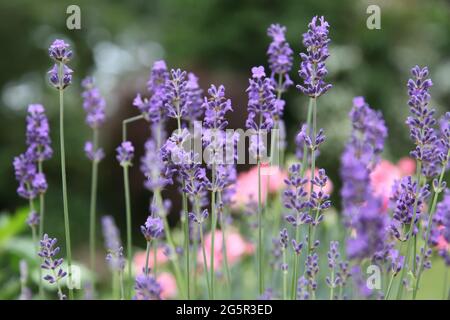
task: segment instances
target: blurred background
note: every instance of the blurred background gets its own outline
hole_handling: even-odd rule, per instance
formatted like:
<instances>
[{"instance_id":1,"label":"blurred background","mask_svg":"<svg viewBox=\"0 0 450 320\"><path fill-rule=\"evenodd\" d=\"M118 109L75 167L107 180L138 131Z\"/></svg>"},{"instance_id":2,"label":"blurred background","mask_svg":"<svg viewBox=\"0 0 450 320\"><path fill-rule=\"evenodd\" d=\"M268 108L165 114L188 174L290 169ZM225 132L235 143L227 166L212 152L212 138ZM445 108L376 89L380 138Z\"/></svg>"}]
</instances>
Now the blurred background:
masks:
<instances>
[{"instance_id":1,"label":"blurred background","mask_svg":"<svg viewBox=\"0 0 450 320\"><path fill-rule=\"evenodd\" d=\"M72 230L88 230L90 163L84 155L83 144L92 135L84 120L80 82L86 75L93 75L107 102L108 120L101 133L101 142L107 156L100 166L98 214L112 214L121 227L125 224L122 172L115 159L115 149L121 139L121 121L139 113L131 104L136 92L144 92L151 65L158 59L165 59L169 67L192 71L198 76L203 90L211 84L225 84L235 110L230 120L230 127L243 127L246 113L246 89L251 66L267 64L266 51L270 41L265 29L273 22L287 26L287 38L296 56L291 78L298 84L299 52L304 50L300 39L313 15L324 15L330 24L331 56L327 64L329 71L328 81L334 85L333 89L320 99L318 107L318 124L325 129L327 140L322 148L319 165L325 168L336 186L333 201L339 207L339 175L340 155L350 129L347 118L353 96L363 95L371 106L382 111L389 128L389 136L383 157L394 162L408 154L412 146L404 123L408 113L406 87L410 68L416 64L429 66L434 85L432 89L433 104L440 114L449 108L450 88L450 1L424 0L339 0L230 1L224 0L173 0L87 1L14 0L0 3L0 134L0 228L8 215L28 205L16 193L17 186L12 166L12 158L25 150L25 120L27 104L42 102L50 119L51 133L55 152L53 158L44 164L48 181L46 225L48 232L57 237L63 237L63 219L60 183L57 92L49 86L46 74L52 63L47 54L48 45L56 38L63 38L71 44L75 54L69 66L74 70L73 84L66 90L66 118L67 166L71 223ZM149 130L146 122L138 122L129 127L129 137L137 147L135 164L131 171L132 208L135 232L148 214L149 192L142 187L143 178L138 165ZM292 87L286 95L287 105L284 118L287 124L289 151L294 151L294 136L305 117L308 99ZM81 8L81 30L68 30L66 26L66 8L73 3ZM372 3L381 8L381 30L369 30L366 26L367 8ZM73 241L78 259L84 259L86 233L73 231ZM8 232L0 230L0 251ZM16 232L21 232L22 226L16 225ZM23 225L23 234L29 232Z\"/></svg>"}]
</instances>

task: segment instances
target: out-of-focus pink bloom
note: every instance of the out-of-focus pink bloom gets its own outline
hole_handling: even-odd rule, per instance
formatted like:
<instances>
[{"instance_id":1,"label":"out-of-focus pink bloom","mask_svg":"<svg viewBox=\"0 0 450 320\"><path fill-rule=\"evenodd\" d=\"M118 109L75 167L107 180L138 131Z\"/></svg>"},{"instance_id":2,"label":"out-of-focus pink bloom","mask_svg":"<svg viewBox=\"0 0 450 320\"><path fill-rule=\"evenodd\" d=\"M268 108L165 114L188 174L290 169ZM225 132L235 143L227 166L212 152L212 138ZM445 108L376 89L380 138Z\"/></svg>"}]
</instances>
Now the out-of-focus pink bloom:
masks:
<instances>
[{"instance_id":1,"label":"out-of-focus pink bloom","mask_svg":"<svg viewBox=\"0 0 450 320\"><path fill-rule=\"evenodd\" d=\"M232 265L239 261L243 256L252 254L255 249L253 244L246 241L238 232L234 231L227 231L226 234L226 238L227 260L229 265ZM223 258L223 250L222 246L223 244L221 231L215 231L214 260L214 269L216 270L222 268ZM211 233L208 233L205 237L205 247L207 264L208 268L210 266L211 246ZM202 249L200 248L197 256L198 261L203 261Z\"/></svg>"},{"instance_id":2,"label":"out-of-focus pink bloom","mask_svg":"<svg viewBox=\"0 0 450 320\"><path fill-rule=\"evenodd\" d=\"M258 199L258 169L256 165L248 171L240 173L238 176L236 184L236 192L233 197L233 202L235 207L239 207L247 204L251 199L256 200ZM263 165L261 168L261 196L262 203L265 203L267 194L276 193L284 187L284 180L287 176L286 172L278 167L274 166Z\"/></svg>"},{"instance_id":3,"label":"out-of-focus pink bloom","mask_svg":"<svg viewBox=\"0 0 450 320\"><path fill-rule=\"evenodd\" d=\"M398 180L405 176L413 174L415 170L415 163L413 159L407 157L403 157L396 165L387 160L381 160L379 164L375 167L371 174L371 186L375 195L382 198L383 204L383 212L387 212L389 201L393 186L396 180Z\"/></svg>"},{"instance_id":4,"label":"out-of-focus pink bloom","mask_svg":"<svg viewBox=\"0 0 450 320\"><path fill-rule=\"evenodd\" d=\"M333 184L331 180L329 178L323 190L323 192L327 194L331 194L333 190ZM307 171L306 169L305 178L309 179L308 180L308 183L306 184L305 189L308 193L309 195L309 191L311 187L310 181L311 179L311 171L309 168ZM318 186L314 186L313 188L316 192L320 191L320 188ZM318 176L318 173L319 171L316 167L315 172L315 176Z\"/></svg>"},{"instance_id":5,"label":"out-of-focus pink bloom","mask_svg":"<svg viewBox=\"0 0 450 320\"><path fill-rule=\"evenodd\" d=\"M145 267L146 259L146 252L144 251L140 251L135 254L133 259L134 265L135 273L138 274L142 273ZM158 248L156 254L157 252L157 267L164 265L168 260L167 256L164 253L164 249L162 248ZM153 268L154 257L154 253L153 249L151 249L149 255L149 268Z\"/></svg>"},{"instance_id":6,"label":"out-of-focus pink bloom","mask_svg":"<svg viewBox=\"0 0 450 320\"><path fill-rule=\"evenodd\" d=\"M167 299L174 298L177 294L177 286L176 281L174 277L171 273L165 272L163 272L157 276L157 280L161 287L162 291L161 290L161 295L162 299Z\"/></svg>"},{"instance_id":7,"label":"out-of-focus pink bloom","mask_svg":"<svg viewBox=\"0 0 450 320\"><path fill-rule=\"evenodd\" d=\"M402 176L407 176L412 175L415 173L416 169L416 164L415 160L409 157L403 157L398 161L397 166L401 172Z\"/></svg>"}]
</instances>

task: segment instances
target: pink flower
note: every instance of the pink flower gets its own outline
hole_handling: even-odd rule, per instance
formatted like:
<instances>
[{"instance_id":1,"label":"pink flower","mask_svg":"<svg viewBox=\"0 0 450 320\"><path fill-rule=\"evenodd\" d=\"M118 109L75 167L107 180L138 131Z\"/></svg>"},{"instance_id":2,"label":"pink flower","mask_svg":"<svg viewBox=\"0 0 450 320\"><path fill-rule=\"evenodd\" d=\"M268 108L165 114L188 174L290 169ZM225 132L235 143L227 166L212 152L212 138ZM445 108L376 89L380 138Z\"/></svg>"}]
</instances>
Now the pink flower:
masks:
<instances>
[{"instance_id":1,"label":"pink flower","mask_svg":"<svg viewBox=\"0 0 450 320\"><path fill-rule=\"evenodd\" d=\"M146 259L146 252L144 251L140 251L140 252L135 253L133 261L135 273L138 274L142 273L145 267ZM157 267L164 265L168 260L167 256L164 253L164 249L162 248L158 248L157 251ZM149 268L153 268L154 256L153 251L154 253L153 249L151 249L149 255Z\"/></svg>"},{"instance_id":2,"label":"pink flower","mask_svg":"<svg viewBox=\"0 0 450 320\"><path fill-rule=\"evenodd\" d=\"M415 173L416 169L416 164L415 160L409 157L403 157L398 161L397 165L402 174L402 176L407 176L412 175Z\"/></svg>"},{"instance_id":3,"label":"pink flower","mask_svg":"<svg viewBox=\"0 0 450 320\"><path fill-rule=\"evenodd\" d=\"M227 231L226 234L226 244L228 264L231 266L240 260L243 256L251 254L254 252L254 245L246 241L238 232L234 231ZM214 262L214 269L217 270L221 268L223 263L223 250L222 231L215 231ZM210 266L211 246L211 233L208 233L205 237L205 247L207 264L208 268ZM198 252L198 261L204 261L201 247Z\"/></svg>"},{"instance_id":4,"label":"pink flower","mask_svg":"<svg viewBox=\"0 0 450 320\"><path fill-rule=\"evenodd\" d=\"M379 164L375 167L370 176L371 180L371 186L373 190L374 195L381 198L383 202L383 212L387 212L389 201L393 186L395 181L400 179L405 176L413 174L415 170L415 161L410 158L404 157L395 165L387 160L381 160Z\"/></svg>"},{"instance_id":5,"label":"pink flower","mask_svg":"<svg viewBox=\"0 0 450 320\"><path fill-rule=\"evenodd\" d=\"M163 272L157 276L157 280L161 287L162 291L161 290L161 295L162 299L167 299L174 298L177 294L177 286L176 281L174 277L171 273L165 272Z\"/></svg>"},{"instance_id":6,"label":"pink flower","mask_svg":"<svg viewBox=\"0 0 450 320\"><path fill-rule=\"evenodd\" d=\"M244 206L252 199L256 201L258 198L258 170L257 166L253 166L250 170L239 174L236 184L236 192L233 197L233 202L235 207L239 207ZM262 165L261 172L261 184L262 202L265 203L267 194L276 193L284 187L284 180L287 176L286 172L278 167L274 166Z\"/></svg>"}]
</instances>

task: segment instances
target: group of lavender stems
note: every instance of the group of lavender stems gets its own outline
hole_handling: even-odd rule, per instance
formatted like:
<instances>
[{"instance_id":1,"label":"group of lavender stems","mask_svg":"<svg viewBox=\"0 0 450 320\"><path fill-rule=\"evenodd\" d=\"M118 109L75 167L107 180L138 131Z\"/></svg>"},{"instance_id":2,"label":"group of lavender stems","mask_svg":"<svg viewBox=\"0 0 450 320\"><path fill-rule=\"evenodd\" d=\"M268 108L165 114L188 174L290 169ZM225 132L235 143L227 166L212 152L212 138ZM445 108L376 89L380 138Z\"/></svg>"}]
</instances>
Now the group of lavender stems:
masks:
<instances>
[{"instance_id":1,"label":"group of lavender stems","mask_svg":"<svg viewBox=\"0 0 450 320\"><path fill-rule=\"evenodd\" d=\"M379 222L378 237L384 240L360 246L360 233L369 226L360 225L358 220L374 218L363 214L347 219L346 215L351 215L350 207L344 210L344 217L356 236L348 239L347 252L350 259L356 259L362 264L388 248L392 265L387 269L392 271L384 298L390 299L395 277L400 273L401 283L409 270L412 276L412 298L416 299L422 275L427 264L434 215L437 211L439 195L447 188L444 178L450 159L450 129L443 130L443 139L434 135L434 110L428 108L431 80L427 79L429 69L416 67L412 69L414 79L408 82L411 114L407 122L417 148L411 153L417 162L415 178L409 180L409 186L413 191L408 194L413 209L405 219L400 221L403 231L399 232L394 225L390 226L394 235L407 250L404 257L389 249L383 218L375 217L375 222ZM322 192L327 179L323 170L316 176L316 153L324 138L322 129L317 131L317 99L332 87L323 80L328 73L324 62L328 58L329 26L323 17L314 17L303 37L306 53L302 53L299 74L304 83L296 87L309 98L306 121L299 135L303 142L298 144L300 164L291 166L289 172L297 177L295 182L285 180L288 188L283 195L295 202L293 206L285 200L285 207L294 211L296 216L286 216L286 221L294 226L292 258L287 258L288 232L284 228L279 235L282 254L282 299L315 298L316 285L315 276L318 272L316 230L323 217L320 211L330 207L329 196ZM223 186L219 187L218 168L215 157L210 165L211 177L209 187L201 186L210 191L211 233L211 247L209 267L207 262L202 223L208 216L207 209L201 213L201 194L189 196L187 188L190 181L181 176L182 214L181 220L184 236L185 275L181 273L176 245L172 237L161 192L164 184L153 187L152 212L142 229L146 242L144 278L138 276L135 283L136 297L146 296L139 289L152 287L151 297L159 297L160 287L155 281L157 273L157 240L164 232L171 255L170 259L180 294L189 299L196 295L197 279L195 271L191 280L191 268L197 268L197 256L192 266L190 259L190 221L197 222L206 283L209 299L215 299L215 236L218 222L222 232L222 246L226 281L231 291L231 274L227 258L225 208L223 204ZM268 49L271 76L266 77L263 67L253 67L248 92L249 98L247 127L256 130L256 140L250 140L250 151L257 160L258 189L257 194L257 259L258 291L260 296L266 295L264 264L265 231L262 186L263 147L260 142L264 129L272 129L270 155L272 164L283 166L284 157L282 116L284 105L282 94L293 84L288 75L293 63L293 53L285 38L286 27L271 25L267 33L273 40ZM102 221L110 233L108 259L117 265L121 298L131 298L133 294L133 247L131 202L129 172L134 149L127 136L127 126L139 120L147 120L156 114L143 113L122 121L122 141L117 158L123 168L124 191L126 222L126 246L127 264L123 260L118 232L109 220ZM61 174L69 290L69 298L73 300L71 243L67 191L64 134L64 89L71 83L72 71L67 65L73 55L69 45L61 40L55 40L49 50L50 57L56 61L55 66L49 71L50 83L59 91ZM93 84L92 79L88 78L83 81L87 122L92 129L92 140L86 144L85 151L92 162L90 206L90 267L95 272L95 253L98 165L104 154L99 145L99 127L104 121L104 101ZM60 248L55 248L56 240L44 235L45 188L39 189L39 217L35 215L33 185L19 169L27 159L18 157L13 161L21 187L26 188L18 193L29 199L30 215L28 223L32 228L33 243L38 244L36 227L39 223L40 250L37 255L47 259L41 268L53 271L51 275L46 275L43 279L57 284L60 299L65 298L59 281L67 274L61 269L62 259L55 258ZM182 82L186 73L179 70L171 70L172 102L159 104L157 108L172 108L168 116L177 120L177 131L171 136L181 140L185 129L182 125L184 112L181 100L186 99ZM328 257L331 276L327 278L331 299L335 298L335 288L339 286L338 299L342 297L348 270L346 262L340 261L338 271L339 243L331 242ZM219 120L208 124L214 138L223 127L224 114L232 108L229 100L223 106L224 90L216 97L217 89L211 85L212 99L219 97L215 111ZM427 195L429 177L435 177L426 227L422 235L424 243L418 255L417 248L422 229L416 225ZM383 143L386 134L382 117L371 110L366 103L355 98L353 113L368 109L369 117L374 117L377 130L373 135ZM307 224L305 273L300 277L302 241L301 224ZM152 123L158 153L162 147L163 120ZM353 203L353 209L370 211L370 199ZM293 263L290 294L288 288L288 259ZM153 276L150 275L149 261L152 244L154 249ZM38 174L43 174L43 156L36 160ZM396 298L401 300L405 287L399 283ZM396 210L404 210L404 199L398 199ZM127 269L125 287L122 280L125 264ZM164 62L160 61L154 64L166 71ZM39 292L43 298L42 278L40 275ZM194 238L194 252L198 252L198 239ZM441 150L438 156L433 155L435 145ZM194 213L189 213L188 200L190 198ZM374 147L374 158L383 148ZM309 190L303 190L303 184L310 182ZM296 183L295 192L288 189ZM320 192L315 191L314 186L320 186ZM365 173L370 172L370 168L364 167ZM443 118L448 122L450 114ZM264 197L268 198L268 187ZM266 179L269 185L270 173ZM205 98L206 105L211 101Z\"/></svg>"}]
</instances>

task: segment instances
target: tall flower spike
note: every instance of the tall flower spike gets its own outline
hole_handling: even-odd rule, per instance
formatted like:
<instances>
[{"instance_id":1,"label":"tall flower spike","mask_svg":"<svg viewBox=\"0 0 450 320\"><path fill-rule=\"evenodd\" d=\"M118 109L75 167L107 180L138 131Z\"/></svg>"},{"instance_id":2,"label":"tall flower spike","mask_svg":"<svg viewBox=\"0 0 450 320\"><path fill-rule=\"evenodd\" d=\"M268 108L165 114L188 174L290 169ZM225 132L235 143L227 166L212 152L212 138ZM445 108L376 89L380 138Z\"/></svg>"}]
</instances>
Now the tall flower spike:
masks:
<instances>
[{"instance_id":1,"label":"tall flower spike","mask_svg":"<svg viewBox=\"0 0 450 320\"><path fill-rule=\"evenodd\" d=\"M188 92L187 87L186 72L179 69L171 69L170 76L165 85L166 98L165 107L167 108L168 116L172 118L181 119L187 114L188 102Z\"/></svg>"},{"instance_id":2,"label":"tall flower spike","mask_svg":"<svg viewBox=\"0 0 450 320\"><path fill-rule=\"evenodd\" d=\"M329 25L325 20L323 16L319 18L316 15L309 24L307 32L303 34L303 45L308 48L306 53L299 53L302 60L299 72L300 77L303 79L304 85L297 85L297 88L305 94L313 98L316 98L327 92L333 85L325 83L324 79L328 72L325 66L325 61L329 56L328 45L330 41L328 37L329 30L328 32Z\"/></svg>"},{"instance_id":3,"label":"tall flower spike","mask_svg":"<svg viewBox=\"0 0 450 320\"><path fill-rule=\"evenodd\" d=\"M414 79L409 79L407 84L409 97L408 104L410 107L410 115L407 119L406 122L410 129L410 136L416 145L415 150L411 151L411 156L422 163L422 173L428 177L432 177L436 175L439 161L438 153L436 152L437 142L437 137L433 127L436 123L434 116L435 110L429 107L430 97L429 90L433 84L431 79L427 78L429 73L427 67L422 68L416 66L410 71Z\"/></svg>"},{"instance_id":4,"label":"tall flower spike","mask_svg":"<svg viewBox=\"0 0 450 320\"><path fill-rule=\"evenodd\" d=\"M146 178L144 182L144 185L148 190L153 191L157 189L162 189L168 184L172 183L171 177L166 175L165 172L166 167L161 157L160 151L157 147L157 143L151 137L145 144L145 151L144 155L141 159L141 165L140 169Z\"/></svg>"},{"instance_id":5,"label":"tall flower spike","mask_svg":"<svg viewBox=\"0 0 450 320\"><path fill-rule=\"evenodd\" d=\"M57 242L57 238L51 238L45 233L40 243L40 250L38 254L43 260L41 268L50 272L42 278L52 284L56 283L58 287L58 291L59 297L62 300L66 299L65 295L61 291L59 281L68 274L63 270L61 266L63 262L63 258L56 258L56 255L60 252L60 248L55 246Z\"/></svg>"},{"instance_id":6,"label":"tall flower spike","mask_svg":"<svg viewBox=\"0 0 450 320\"><path fill-rule=\"evenodd\" d=\"M102 227L105 244L105 247L108 253L106 259L108 263L110 268L115 271L123 271L125 267L125 260L123 254L123 248L121 242L119 231L115 224L114 219L110 216L103 216L102 219Z\"/></svg>"},{"instance_id":7,"label":"tall flower spike","mask_svg":"<svg viewBox=\"0 0 450 320\"><path fill-rule=\"evenodd\" d=\"M105 113L106 101L102 96L98 88L94 84L94 79L91 77L86 77L82 82L82 86L84 90L82 94L83 102L83 107L86 113L86 122L92 129L97 128L103 124L105 120Z\"/></svg>"},{"instance_id":8,"label":"tall flower spike","mask_svg":"<svg viewBox=\"0 0 450 320\"><path fill-rule=\"evenodd\" d=\"M70 85L72 81L72 76L73 70L68 67L69 66L63 65L62 72L62 74L59 73L58 66L57 64L54 64L52 68L48 71L49 79L50 83L57 89L64 89Z\"/></svg>"},{"instance_id":9,"label":"tall flower spike","mask_svg":"<svg viewBox=\"0 0 450 320\"><path fill-rule=\"evenodd\" d=\"M200 87L198 81L198 77L193 73L188 73L188 79L186 85L187 94L188 98L187 97L188 103L186 109L187 109L186 116L186 120L192 123L197 120L202 116L203 112L202 103L203 105L203 99L202 97L203 91Z\"/></svg>"},{"instance_id":10,"label":"tall flower spike","mask_svg":"<svg viewBox=\"0 0 450 320\"><path fill-rule=\"evenodd\" d=\"M37 161L42 161L50 159L53 153L51 146L50 131L48 120L45 114L45 111L43 106L39 104L30 104L28 107L27 123L26 130L26 141L28 146L28 150L35 159Z\"/></svg>"},{"instance_id":11,"label":"tall flower spike","mask_svg":"<svg viewBox=\"0 0 450 320\"><path fill-rule=\"evenodd\" d=\"M44 173L38 173L36 164L34 156L29 150L27 152L18 156L14 158L13 164L15 171L16 180L19 182L19 186L17 189L17 193L22 197L26 199L33 199L39 194L44 193L47 189L47 184Z\"/></svg>"},{"instance_id":12,"label":"tall flower spike","mask_svg":"<svg viewBox=\"0 0 450 320\"><path fill-rule=\"evenodd\" d=\"M352 224L354 227L357 235L347 241L347 255L349 259L358 259L371 258L378 251L382 250L384 246L386 238L386 217L381 214L380 213L381 204L379 200L372 197L369 197L366 204L358 209L359 210L355 216Z\"/></svg>"},{"instance_id":13,"label":"tall flower spike","mask_svg":"<svg viewBox=\"0 0 450 320\"><path fill-rule=\"evenodd\" d=\"M289 86L293 84L288 74L292 68L293 62L293 52L285 38L286 27L276 24L272 24L267 31L268 36L271 36L272 40L267 51L269 58L269 64L271 71L271 77L277 90L281 92L285 91Z\"/></svg>"}]
</instances>

